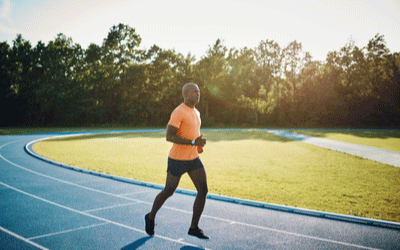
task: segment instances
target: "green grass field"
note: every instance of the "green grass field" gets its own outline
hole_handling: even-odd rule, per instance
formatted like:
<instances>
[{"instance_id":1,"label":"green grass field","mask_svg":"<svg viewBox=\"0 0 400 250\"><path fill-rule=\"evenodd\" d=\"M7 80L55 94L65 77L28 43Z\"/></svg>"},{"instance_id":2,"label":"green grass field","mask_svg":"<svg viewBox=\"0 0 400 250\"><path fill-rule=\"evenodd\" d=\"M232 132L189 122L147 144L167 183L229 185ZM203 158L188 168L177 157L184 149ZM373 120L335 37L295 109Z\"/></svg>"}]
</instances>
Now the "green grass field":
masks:
<instances>
[{"instance_id":1,"label":"green grass field","mask_svg":"<svg viewBox=\"0 0 400 250\"><path fill-rule=\"evenodd\" d=\"M256 130L244 131L203 131L204 135L207 139L207 144L201 157L206 168L210 193L259 201L364 217L396 221L400 222L400 168L393 167L300 142L287 139ZM66 138L44 141L34 145L35 151L49 158L72 165L134 179L161 184L165 184L167 157L171 144L165 141L165 132L112 134ZM188 176L184 174L179 187L195 190Z\"/></svg>"}]
</instances>

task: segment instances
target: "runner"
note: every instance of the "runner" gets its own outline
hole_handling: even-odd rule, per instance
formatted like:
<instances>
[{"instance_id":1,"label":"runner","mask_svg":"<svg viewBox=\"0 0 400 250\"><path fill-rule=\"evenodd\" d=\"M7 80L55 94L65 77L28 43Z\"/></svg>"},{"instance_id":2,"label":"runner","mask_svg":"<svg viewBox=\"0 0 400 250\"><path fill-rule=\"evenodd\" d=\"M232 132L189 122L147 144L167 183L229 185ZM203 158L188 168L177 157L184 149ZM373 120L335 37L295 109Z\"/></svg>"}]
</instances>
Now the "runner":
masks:
<instances>
[{"instance_id":1,"label":"runner","mask_svg":"<svg viewBox=\"0 0 400 250\"><path fill-rule=\"evenodd\" d=\"M203 239L209 239L198 226L201 215L203 211L208 191L206 173L203 165L199 157L199 152L202 152L202 148L206 143L206 139L200 135L200 128L201 124L200 113L194 106L200 102L200 91L197 85L193 83L183 85L182 92L184 99L184 103L180 104L172 113L167 126L166 140L173 143L168 159L168 167L167 171L166 184L164 188L156 197L153 204L152 209L145 217L146 231L149 235L154 235L155 218L158 211L167 199L173 195L179 183L181 176L187 172L197 189L197 193L193 208L193 213L191 225L187 234Z\"/></svg>"}]
</instances>

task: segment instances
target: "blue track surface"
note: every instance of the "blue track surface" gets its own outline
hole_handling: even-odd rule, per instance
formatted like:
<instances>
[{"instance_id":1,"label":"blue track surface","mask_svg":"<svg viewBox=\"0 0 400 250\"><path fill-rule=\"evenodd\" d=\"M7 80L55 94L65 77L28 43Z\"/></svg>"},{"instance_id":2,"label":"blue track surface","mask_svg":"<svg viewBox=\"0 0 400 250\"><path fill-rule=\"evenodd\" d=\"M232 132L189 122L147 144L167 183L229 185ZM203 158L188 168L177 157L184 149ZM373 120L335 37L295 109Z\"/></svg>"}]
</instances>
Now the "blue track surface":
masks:
<instances>
[{"instance_id":1,"label":"blue track surface","mask_svg":"<svg viewBox=\"0 0 400 250\"><path fill-rule=\"evenodd\" d=\"M150 209L155 196L160 190L156 187L152 187L103 177L63 168L29 155L23 148L30 142L50 135L25 135L21 136L0 136L0 249L400 249L400 229L390 228L323 218L278 210L223 201L215 197L209 198L199 225L212 238L208 242L189 237L187 233L190 222L194 196L178 192L168 200L157 216L156 236L148 237L144 230L144 216Z\"/></svg>"}]
</instances>

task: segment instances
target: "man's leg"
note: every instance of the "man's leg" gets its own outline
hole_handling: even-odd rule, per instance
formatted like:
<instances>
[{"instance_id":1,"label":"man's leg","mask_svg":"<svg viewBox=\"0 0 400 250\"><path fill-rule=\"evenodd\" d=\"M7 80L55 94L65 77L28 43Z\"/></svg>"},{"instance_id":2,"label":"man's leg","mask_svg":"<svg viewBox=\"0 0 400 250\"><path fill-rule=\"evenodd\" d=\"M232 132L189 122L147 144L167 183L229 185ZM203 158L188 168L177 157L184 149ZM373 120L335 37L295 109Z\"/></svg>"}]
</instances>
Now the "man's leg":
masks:
<instances>
[{"instance_id":1,"label":"man's leg","mask_svg":"<svg viewBox=\"0 0 400 250\"><path fill-rule=\"evenodd\" d=\"M151 212L148 215L149 219L154 220L158 211L169 197L172 196L178 186L181 177L177 177L173 175L172 175L169 170L167 173L166 184L164 188L156 197L153 204Z\"/></svg>"},{"instance_id":2,"label":"man's leg","mask_svg":"<svg viewBox=\"0 0 400 250\"><path fill-rule=\"evenodd\" d=\"M191 224L191 228L193 229L198 227L198 224L205 205L205 203L208 191L207 181L206 177L206 173L204 168L199 168L199 169L192 171L188 173L196 188L197 192L197 193L193 207L193 215Z\"/></svg>"},{"instance_id":3,"label":"man's leg","mask_svg":"<svg viewBox=\"0 0 400 250\"><path fill-rule=\"evenodd\" d=\"M166 184L164 188L155 198L151 212L145 215L145 229L148 234L152 236L154 234L155 218L158 211L162 206L167 199L174 193L179 183L180 179L180 177L173 176L169 171L167 173Z\"/></svg>"}]
</instances>

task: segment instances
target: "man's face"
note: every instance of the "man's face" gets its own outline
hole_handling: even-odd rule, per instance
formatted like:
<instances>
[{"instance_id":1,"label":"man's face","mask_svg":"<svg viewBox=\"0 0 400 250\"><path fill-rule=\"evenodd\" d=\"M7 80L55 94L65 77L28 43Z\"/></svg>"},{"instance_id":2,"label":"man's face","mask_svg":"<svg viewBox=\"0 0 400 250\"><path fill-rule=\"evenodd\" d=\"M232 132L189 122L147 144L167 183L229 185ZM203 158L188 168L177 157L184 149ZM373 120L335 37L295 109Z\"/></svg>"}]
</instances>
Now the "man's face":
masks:
<instances>
[{"instance_id":1,"label":"man's face","mask_svg":"<svg viewBox=\"0 0 400 250\"><path fill-rule=\"evenodd\" d=\"M200 90L197 85L191 85L187 86L187 97L186 95L187 100L194 104L198 104L200 100Z\"/></svg>"}]
</instances>

